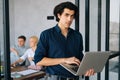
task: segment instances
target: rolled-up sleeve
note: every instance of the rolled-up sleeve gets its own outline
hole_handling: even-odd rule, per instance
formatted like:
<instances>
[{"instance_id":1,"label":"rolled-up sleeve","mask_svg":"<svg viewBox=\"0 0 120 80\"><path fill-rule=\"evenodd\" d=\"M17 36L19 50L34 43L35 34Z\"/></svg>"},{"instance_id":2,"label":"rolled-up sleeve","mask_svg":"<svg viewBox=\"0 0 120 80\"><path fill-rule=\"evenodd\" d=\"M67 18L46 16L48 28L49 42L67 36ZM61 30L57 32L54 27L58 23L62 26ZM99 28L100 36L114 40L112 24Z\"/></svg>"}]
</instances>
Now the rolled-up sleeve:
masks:
<instances>
[{"instance_id":1,"label":"rolled-up sleeve","mask_svg":"<svg viewBox=\"0 0 120 80\"><path fill-rule=\"evenodd\" d=\"M46 57L47 51L47 38L45 37L47 37L45 32L42 32L40 36L39 41L37 45L36 51L35 52L34 59L35 65L37 63L45 57Z\"/></svg>"},{"instance_id":2,"label":"rolled-up sleeve","mask_svg":"<svg viewBox=\"0 0 120 80\"><path fill-rule=\"evenodd\" d=\"M28 57L29 51L27 50L24 54L24 55L20 57L23 61L24 60Z\"/></svg>"}]
</instances>

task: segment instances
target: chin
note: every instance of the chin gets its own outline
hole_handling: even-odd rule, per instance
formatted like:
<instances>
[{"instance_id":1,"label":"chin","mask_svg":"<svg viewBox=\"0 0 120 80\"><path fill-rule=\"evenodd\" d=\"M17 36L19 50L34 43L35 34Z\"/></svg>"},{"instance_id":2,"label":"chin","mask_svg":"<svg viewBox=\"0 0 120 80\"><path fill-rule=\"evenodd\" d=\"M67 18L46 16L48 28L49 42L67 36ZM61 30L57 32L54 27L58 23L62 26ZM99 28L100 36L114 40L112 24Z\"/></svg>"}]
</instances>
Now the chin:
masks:
<instances>
[{"instance_id":1,"label":"chin","mask_svg":"<svg viewBox=\"0 0 120 80\"><path fill-rule=\"evenodd\" d=\"M67 29L71 27L69 26L64 27Z\"/></svg>"},{"instance_id":2,"label":"chin","mask_svg":"<svg viewBox=\"0 0 120 80\"><path fill-rule=\"evenodd\" d=\"M70 25L67 25L64 27L69 28L70 28Z\"/></svg>"}]
</instances>

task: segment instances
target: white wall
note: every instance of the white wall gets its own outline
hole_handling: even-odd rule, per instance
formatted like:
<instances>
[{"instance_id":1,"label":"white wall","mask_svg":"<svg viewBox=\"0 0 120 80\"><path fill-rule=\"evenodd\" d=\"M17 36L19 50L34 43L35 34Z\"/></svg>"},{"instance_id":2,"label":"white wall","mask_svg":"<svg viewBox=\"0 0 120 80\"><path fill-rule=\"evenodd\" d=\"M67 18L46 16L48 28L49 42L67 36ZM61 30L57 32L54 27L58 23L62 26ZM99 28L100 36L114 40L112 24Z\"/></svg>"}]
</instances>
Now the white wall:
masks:
<instances>
[{"instance_id":1,"label":"white wall","mask_svg":"<svg viewBox=\"0 0 120 80\"><path fill-rule=\"evenodd\" d=\"M47 20L47 16L53 16L53 9L55 5L60 4L58 3L65 1L69 1L67 0L10 0L10 33L11 40L10 38L11 44L11 45L15 44L17 42L17 38L18 36L23 34L23 35L27 36L27 39L32 35L37 35L39 38L40 33L44 30L54 26L56 23L56 21L54 20ZM98 0L90 0L90 51L97 51L97 38L98 20ZM105 49L105 28L106 24L105 20L106 16L106 4L105 0L102 0L102 22L101 27L102 25L101 44L102 42L101 47L102 51L106 50ZM84 41L85 41L85 0L80 0L80 32L82 33ZM115 0L111 0L111 5L113 6L110 11L111 11L111 14L115 15L113 19L112 16L110 19L112 19L111 21L117 21L119 17L115 16L119 14L116 11L119 11L113 5L114 4L116 4L118 0L114 1ZM74 2L76 1L74 0L68 0ZM73 22L72 28L74 28L74 24ZM115 14L114 12L113 14L114 10L113 12L114 8L115 8ZM28 41L27 40L27 45L28 45ZM118 6L117 4L116 6ZM85 42L84 43L85 45Z\"/></svg>"},{"instance_id":2,"label":"white wall","mask_svg":"<svg viewBox=\"0 0 120 80\"><path fill-rule=\"evenodd\" d=\"M19 35L23 35L27 36L27 38L28 40L31 35L37 35L39 38L40 33L44 30L52 27L56 25L56 21L54 20L47 20L47 16L53 16L53 10L55 6L56 5L63 1L63 0L14 0L10 0L10 14L11 20L10 24L11 30L11 45L12 45L17 42L17 38ZM70 0L70 1L75 2L75 0ZM74 27L74 22L72 26ZM64 0L65 1L69 1L68 0ZM28 46L28 42L27 40L27 44Z\"/></svg>"}]
</instances>

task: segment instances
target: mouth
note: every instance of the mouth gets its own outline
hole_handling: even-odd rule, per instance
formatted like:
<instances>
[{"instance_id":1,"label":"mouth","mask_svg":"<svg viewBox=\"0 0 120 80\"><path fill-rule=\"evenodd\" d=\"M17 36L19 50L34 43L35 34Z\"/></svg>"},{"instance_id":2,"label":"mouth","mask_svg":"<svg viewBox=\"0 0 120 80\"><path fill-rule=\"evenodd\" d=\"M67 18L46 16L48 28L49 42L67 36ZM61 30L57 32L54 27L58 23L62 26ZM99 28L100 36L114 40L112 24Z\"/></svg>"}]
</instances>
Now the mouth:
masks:
<instances>
[{"instance_id":1,"label":"mouth","mask_svg":"<svg viewBox=\"0 0 120 80\"><path fill-rule=\"evenodd\" d=\"M71 25L71 22L68 22L65 24L70 25Z\"/></svg>"}]
</instances>

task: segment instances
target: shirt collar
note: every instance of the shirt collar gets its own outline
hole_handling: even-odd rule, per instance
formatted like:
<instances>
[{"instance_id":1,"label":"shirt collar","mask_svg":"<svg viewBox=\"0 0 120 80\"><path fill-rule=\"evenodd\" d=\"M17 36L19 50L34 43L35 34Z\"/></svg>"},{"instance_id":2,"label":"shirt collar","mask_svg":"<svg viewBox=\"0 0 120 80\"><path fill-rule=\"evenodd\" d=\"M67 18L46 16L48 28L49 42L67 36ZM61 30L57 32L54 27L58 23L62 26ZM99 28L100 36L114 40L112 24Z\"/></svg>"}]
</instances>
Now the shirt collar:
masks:
<instances>
[{"instance_id":1,"label":"shirt collar","mask_svg":"<svg viewBox=\"0 0 120 80\"><path fill-rule=\"evenodd\" d=\"M25 44L24 46L21 46L17 45L17 47L21 48L25 48Z\"/></svg>"},{"instance_id":2,"label":"shirt collar","mask_svg":"<svg viewBox=\"0 0 120 80\"><path fill-rule=\"evenodd\" d=\"M58 25L58 23L55 27L55 30L59 33L61 33L61 31Z\"/></svg>"},{"instance_id":3,"label":"shirt collar","mask_svg":"<svg viewBox=\"0 0 120 80\"><path fill-rule=\"evenodd\" d=\"M55 27L55 30L59 33L61 33L61 29L59 28L58 23ZM68 32L69 34L72 30L73 29L69 28Z\"/></svg>"}]
</instances>

